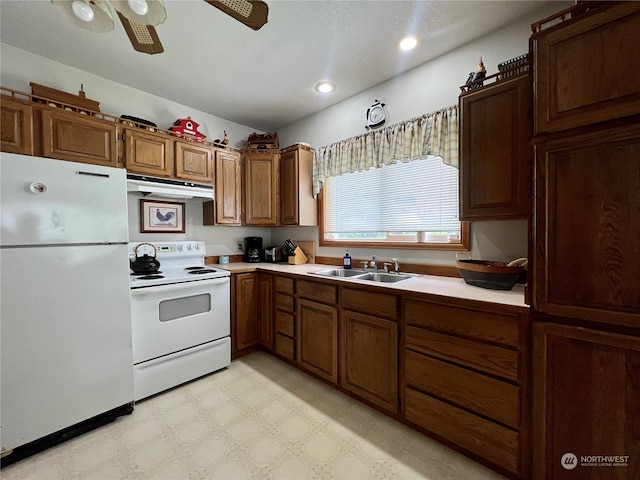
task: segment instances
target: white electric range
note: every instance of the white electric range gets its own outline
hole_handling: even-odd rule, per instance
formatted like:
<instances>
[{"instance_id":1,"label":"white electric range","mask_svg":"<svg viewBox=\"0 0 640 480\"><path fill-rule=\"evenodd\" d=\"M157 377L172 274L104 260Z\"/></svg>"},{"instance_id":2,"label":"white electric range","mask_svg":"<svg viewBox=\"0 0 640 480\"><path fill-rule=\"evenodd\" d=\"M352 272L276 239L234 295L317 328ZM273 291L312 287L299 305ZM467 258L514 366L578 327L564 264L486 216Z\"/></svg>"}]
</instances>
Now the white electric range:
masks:
<instances>
[{"instance_id":1,"label":"white electric range","mask_svg":"<svg viewBox=\"0 0 640 480\"><path fill-rule=\"evenodd\" d=\"M181 242L132 242L128 244L130 261L147 254L154 257L160 262L159 271L146 274L132 274L130 278L132 318L134 376L134 397L137 401L228 366L231 358L230 323L230 273L226 270L210 268L204 265L205 246L203 241Z\"/></svg>"}]
</instances>

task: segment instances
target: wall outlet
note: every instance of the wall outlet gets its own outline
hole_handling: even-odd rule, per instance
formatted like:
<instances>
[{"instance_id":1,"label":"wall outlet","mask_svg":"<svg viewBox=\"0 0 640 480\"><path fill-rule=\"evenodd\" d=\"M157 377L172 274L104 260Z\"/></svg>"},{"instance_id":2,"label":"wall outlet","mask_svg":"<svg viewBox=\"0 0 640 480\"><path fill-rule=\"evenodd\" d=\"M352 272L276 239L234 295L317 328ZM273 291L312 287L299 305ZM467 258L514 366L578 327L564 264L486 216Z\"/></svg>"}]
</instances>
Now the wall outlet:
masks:
<instances>
[{"instance_id":1,"label":"wall outlet","mask_svg":"<svg viewBox=\"0 0 640 480\"><path fill-rule=\"evenodd\" d=\"M237 251L239 252L243 252L244 250L244 241L238 241L237 244Z\"/></svg>"}]
</instances>

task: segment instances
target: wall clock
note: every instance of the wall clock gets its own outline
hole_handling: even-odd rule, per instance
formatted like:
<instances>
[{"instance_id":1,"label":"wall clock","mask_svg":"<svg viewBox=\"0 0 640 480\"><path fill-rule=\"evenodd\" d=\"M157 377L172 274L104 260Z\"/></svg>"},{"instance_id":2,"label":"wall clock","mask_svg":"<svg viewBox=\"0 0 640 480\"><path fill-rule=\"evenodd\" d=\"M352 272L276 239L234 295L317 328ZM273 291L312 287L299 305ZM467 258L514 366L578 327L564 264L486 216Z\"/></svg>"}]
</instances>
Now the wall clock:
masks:
<instances>
[{"instance_id":1,"label":"wall clock","mask_svg":"<svg viewBox=\"0 0 640 480\"><path fill-rule=\"evenodd\" d=\"M380 102L376 99L372 105L367 109L366 114L367 123L366 128L373 128L378 127L384 124L386 119L386 114L384 110L385 104Z\"/></svg>"}]
</instances>

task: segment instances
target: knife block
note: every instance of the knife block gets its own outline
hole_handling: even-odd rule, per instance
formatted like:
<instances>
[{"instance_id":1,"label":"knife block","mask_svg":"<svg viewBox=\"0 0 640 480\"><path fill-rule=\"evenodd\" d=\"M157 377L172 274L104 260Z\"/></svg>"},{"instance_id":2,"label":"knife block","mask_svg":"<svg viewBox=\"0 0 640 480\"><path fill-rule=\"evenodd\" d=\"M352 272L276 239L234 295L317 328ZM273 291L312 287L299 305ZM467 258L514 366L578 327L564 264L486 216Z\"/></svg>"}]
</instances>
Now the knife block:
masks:
<instances>
[{"instance_id":1,"label":"knife block","mask_svg":"<svg viewBox=\"0 0 640 480\"><path fill-rule=\"evenodd\" d=\"M288 259L288 263L293 265L304 264L306 263L308 259L300 247L296 247L294 251L294 254L289 256Z\"/></svg>"}]
</instances>

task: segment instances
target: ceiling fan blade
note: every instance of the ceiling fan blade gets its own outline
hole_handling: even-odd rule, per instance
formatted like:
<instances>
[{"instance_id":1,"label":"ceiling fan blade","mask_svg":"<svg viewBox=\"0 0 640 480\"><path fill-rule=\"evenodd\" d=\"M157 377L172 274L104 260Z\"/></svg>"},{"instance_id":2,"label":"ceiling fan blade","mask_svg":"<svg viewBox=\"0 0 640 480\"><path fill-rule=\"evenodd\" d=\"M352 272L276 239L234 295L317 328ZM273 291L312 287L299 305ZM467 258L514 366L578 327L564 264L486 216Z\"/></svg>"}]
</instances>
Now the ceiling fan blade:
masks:
<instances>
[{"instance_id":1,"label":"ceiling fan blade","mask_svg":"<svg viewBox=\"0 0 640 480\"><path fill-rule=\"evenodd\" d=\"M154 27L150 25L144 25L128 19L118 11L118 16L127 34L134 49L139 52L146 53L151 55L164 52L164 49Z\"/></svg>"},{"instance_id":2,"label":"ceiling fan blade","mask_svg":"<svg viewBox=\"0 0 640 480\"><path fill-rule=\"evenodd\" d=\"M209 4L219 9L230 16L254 30L259 30L268 20L268 6L264 1L258 0L204 0Z\"/></svg>"}]
</instances>

